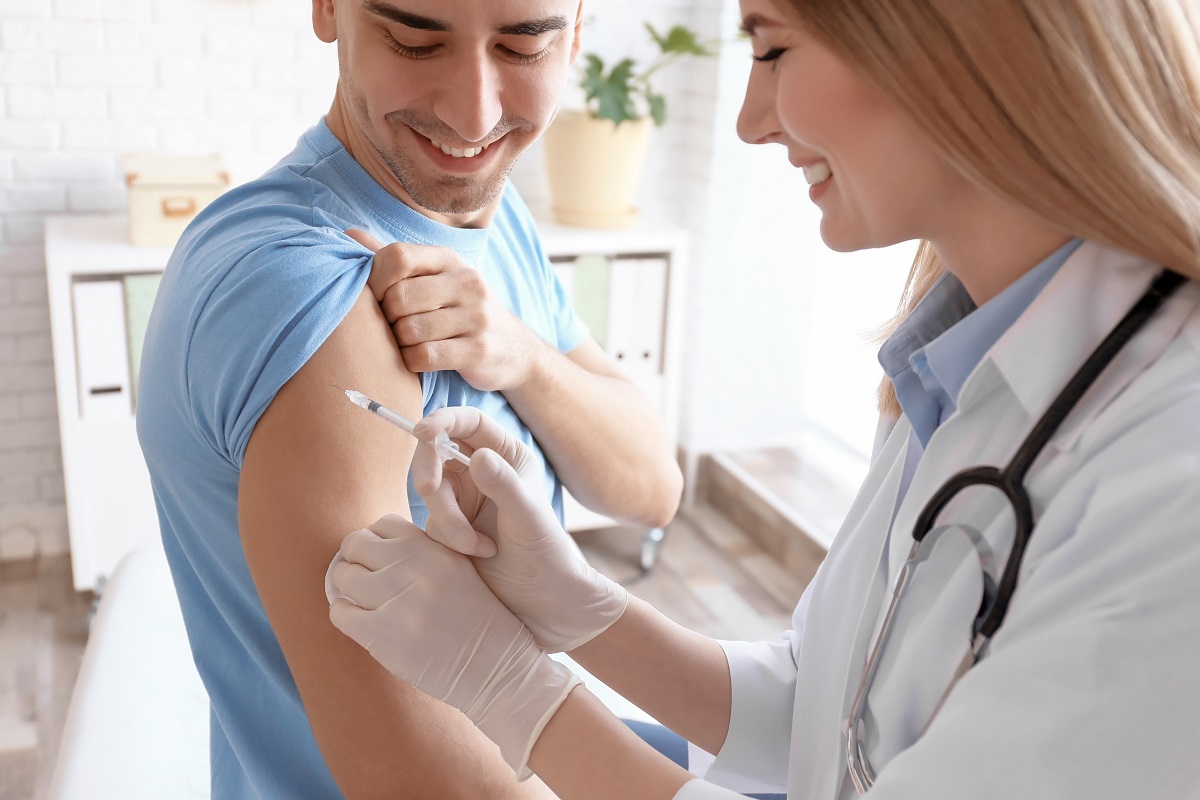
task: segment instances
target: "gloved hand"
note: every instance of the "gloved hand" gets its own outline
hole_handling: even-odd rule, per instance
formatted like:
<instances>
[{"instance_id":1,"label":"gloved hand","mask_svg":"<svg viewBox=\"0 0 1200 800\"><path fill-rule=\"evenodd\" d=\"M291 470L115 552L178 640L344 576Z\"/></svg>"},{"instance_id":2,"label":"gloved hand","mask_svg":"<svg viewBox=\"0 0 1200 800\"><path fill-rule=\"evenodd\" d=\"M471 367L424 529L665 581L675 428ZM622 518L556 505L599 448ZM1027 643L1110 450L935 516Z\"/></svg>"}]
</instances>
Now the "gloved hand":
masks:
<instances>
[{"instance_id":1,"label":"gloved hand","mask_svg":"<svg viewBox=\"0 0 1200 800\"><path fill-rule=\"evenodd\" d=\"M414 432L422 442L416 450L411 470L415 488L425 500L429 513L425 531L429 536L458 551L475 556L474 565L488 587L531 631L540 646L550 652L570 651L602 633L623 614L629 598L624 588L597 572L580 557L545 496L540 469L532 452L499 424L473 407L459 407L437 410L418 423ZM459 443L465 453L472 453L470 470L451 460L444 465L429 445L442 430Z\"/></svg>"},{"instance_id":2,"label":"gloved hand","mask_svg":"<svg viewBox=\"0 0 1200 800\"><path fill-rule=\"evenodd\" d=\"M392 673L422 691L463 711L500 749L505 760L523 781L531 774L525 764L543 728L580 679L568 669L547 657L537 646L528 629L489 591L467 558L430 539L416 526L399 516L388 515L366 529L348 534L330 568L326 587L338 598L331 603L330 619L337 628L357 642Z\"/></svg>"}]
</instances>

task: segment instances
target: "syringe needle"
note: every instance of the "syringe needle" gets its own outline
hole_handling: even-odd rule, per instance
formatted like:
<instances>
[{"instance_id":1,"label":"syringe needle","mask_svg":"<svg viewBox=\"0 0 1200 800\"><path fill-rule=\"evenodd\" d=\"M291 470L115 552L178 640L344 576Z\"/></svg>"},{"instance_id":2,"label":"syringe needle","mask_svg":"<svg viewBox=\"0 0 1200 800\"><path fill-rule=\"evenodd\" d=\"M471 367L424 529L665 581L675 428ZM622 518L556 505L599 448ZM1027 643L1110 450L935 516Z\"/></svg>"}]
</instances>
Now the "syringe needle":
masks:
<instances>
[{"instance_id":1,"label":"syringe needle","mask_svg":"<svg viewBox=\"0 0 1200 800\"><path fill-rule=\"evenodd\" d=\"M355 390L343 389L347 397L356 405L372 413L411 434L414 432L415 423L400 414L373 400L364 394ZM461 452L456 443L450 440L443 431L438 436L434 443L435 451L443 461L453 459L469 467L470 458Z\"/></svg>"}]
</instances>

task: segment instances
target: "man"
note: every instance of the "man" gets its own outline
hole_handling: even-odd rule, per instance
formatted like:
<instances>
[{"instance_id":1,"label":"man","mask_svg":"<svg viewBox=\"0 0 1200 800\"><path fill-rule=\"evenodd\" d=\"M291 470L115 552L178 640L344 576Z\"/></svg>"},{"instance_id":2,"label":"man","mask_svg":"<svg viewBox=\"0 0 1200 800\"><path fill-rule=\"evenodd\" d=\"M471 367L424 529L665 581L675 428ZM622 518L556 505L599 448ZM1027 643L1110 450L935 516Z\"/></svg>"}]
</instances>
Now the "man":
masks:
<instances>
[{"instance_id":1,"label":"man","mask_svg":"<svg viewBox=\"0 0 1200 800\"><path fill-rule=\"evenodd\" d=\"M187 229L165 273L145 344L137 424L153 482L166 547L197 664L212 701L213 798L521 798L550 796L536 780L518 785L496 751L462 715L399 682L329 624L322 578L343 534L418 500L406 477L416 441L349 404L341 389L354 388L413 418L443 405L477 405L545 454L548 492L558 499L555 471L583 502L620 518L658 526L674 513L682 482L649 406L589 338L554 279L528 214L506 178L514 161L547 126L579 45L581 0L313 0L314 30L339 48L340 80L330 111L271 172L217 200ZM425 510L414 502L413 521L424 523Z\"/></svg>"}]
</instances>

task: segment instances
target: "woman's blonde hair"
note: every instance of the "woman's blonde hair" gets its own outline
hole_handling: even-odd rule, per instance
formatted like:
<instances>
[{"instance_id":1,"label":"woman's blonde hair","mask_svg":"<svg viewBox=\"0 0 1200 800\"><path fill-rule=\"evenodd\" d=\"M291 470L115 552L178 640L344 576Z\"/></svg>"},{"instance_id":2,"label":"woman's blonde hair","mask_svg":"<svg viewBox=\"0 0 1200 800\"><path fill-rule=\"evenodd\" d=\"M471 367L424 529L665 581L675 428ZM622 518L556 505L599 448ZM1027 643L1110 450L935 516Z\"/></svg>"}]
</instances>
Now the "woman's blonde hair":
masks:
<instances>
[{"instance_id":1,"label":"woman's blonde hair","mask_svg":"<svg viewBox=\"0 0 1200 800\"><path fill-rule=\"evenodd\" d=\"M911 117L951 163L975 182L1072 234L1142 256L1200 279L1200 52L1195 0L774 0L783 11L798 19ZM898 310L887 330L894 330L940 275L943 268L928 241L918 249ZM880 391L880 409L898 415L894 389L886 380Z\"/></svg>"}]
</instances>

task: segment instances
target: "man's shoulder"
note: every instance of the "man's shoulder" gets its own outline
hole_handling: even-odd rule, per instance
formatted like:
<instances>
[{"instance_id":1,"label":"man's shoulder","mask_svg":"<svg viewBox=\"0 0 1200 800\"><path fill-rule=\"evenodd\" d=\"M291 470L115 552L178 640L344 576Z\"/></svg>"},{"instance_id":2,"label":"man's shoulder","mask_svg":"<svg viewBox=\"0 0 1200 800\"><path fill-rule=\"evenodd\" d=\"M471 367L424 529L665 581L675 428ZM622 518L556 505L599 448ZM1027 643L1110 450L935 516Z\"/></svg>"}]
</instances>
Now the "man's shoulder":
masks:
<instances>
[{"instance_id":1,"label":"man's shoulder","mask_svg":"<svg viewBox=\"0 0 1200 800\"><path fill-rule=\"evenodd\" d=\"M337 167L331 165L341 151L323 126L319 125L303 134L294 150L261 175L230 190L200 212L185 232L176 250L177 255L188 260L222 261L231 258L239 260L275 243L287 242L298 237L310 243L328 242L346 228L362 224L361 212L355 210L343 192L338 190Z\"/></svg>"}]
</instances>

